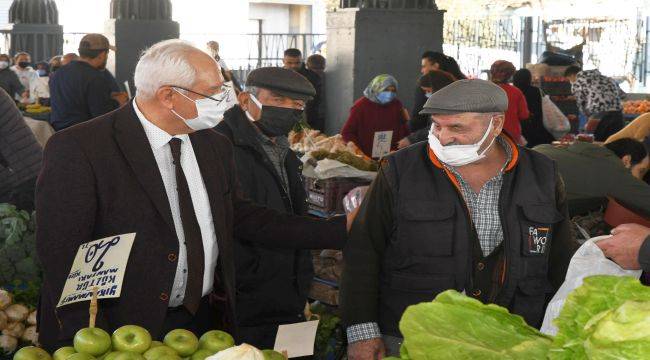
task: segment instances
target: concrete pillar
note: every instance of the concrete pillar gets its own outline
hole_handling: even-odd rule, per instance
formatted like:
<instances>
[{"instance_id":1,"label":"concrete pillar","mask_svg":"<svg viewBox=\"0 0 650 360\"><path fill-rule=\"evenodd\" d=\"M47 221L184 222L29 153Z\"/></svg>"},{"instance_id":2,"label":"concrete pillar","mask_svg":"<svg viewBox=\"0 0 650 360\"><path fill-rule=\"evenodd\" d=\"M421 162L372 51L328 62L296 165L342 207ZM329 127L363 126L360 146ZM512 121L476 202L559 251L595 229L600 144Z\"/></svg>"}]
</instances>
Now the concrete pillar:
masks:
<instances>
[{"instance_id":1,"label":"concrete pillar","mask_svg":"<svg viewBox=\"0 0 650 360\"><path fill-rule=\"evenodd\" d=\"M426 5L419 8L346 8L328 13L327 24L327 58L326 81L327 113L326 131L330 134L337 133L346 121L352 104L361 96L364 89L375 76L384 73L394 75L399 82L398 97L410 112L413 104L416 81L420 75L421 54L428 50L442 52L444 11Z\"/></svg>"},{"instance_id":2,"label":"concrete pillar","mask_svg":"<svg viewBox=\"0 0 650 360\"><path fill-rule=\"evenodd\" d=\"M116 48L115 53L109 59L108 68L115 76L120 86L127 80L134 91L133 74L141 52L152 45L160 41L180 37L180 28L178 23L171 20L171 0L111 0L111 19L106 22L105 29L105 34Z\"/></svg>"},{"instance_id":3,"label":"concrete pillar","mask_svg":"<svg viewBox=\"0 0 650 360\"><path fill-rule=\"evenodd\" d=\"M533 38L533 17L526 17L522 20L524 24L522 32L523 46L521 58L521 68L525 68L527 64L531 63L532 56Z\"/></svg>"},{"instance_id":4,"label":"concrete pillar","mask_svg":"<svg viewBox=\"0 0 650 360\"><path fill-rule=\"evenodd\" d=\"M47 61L52 57L62 53L63 41L63 28L58 23L58 11L54 0L14 0L9 10L9 25L4 29L10 31L10 55L12 56L19 52L28 52L31 56L32 62Z\"/></svg>"}]
</instances>

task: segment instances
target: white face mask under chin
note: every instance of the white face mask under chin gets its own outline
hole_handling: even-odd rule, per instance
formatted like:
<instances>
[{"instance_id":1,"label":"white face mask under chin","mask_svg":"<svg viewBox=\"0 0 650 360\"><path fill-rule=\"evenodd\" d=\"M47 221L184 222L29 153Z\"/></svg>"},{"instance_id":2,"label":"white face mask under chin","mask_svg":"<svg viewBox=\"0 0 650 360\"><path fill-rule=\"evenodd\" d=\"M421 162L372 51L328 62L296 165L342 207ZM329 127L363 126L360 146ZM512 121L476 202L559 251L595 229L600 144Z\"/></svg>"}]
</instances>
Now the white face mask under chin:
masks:
<instances>
[{"instance_id":1,"label":"white face mask under chin","mask_svg":"<svg viewBox=\"0 0 650 360\"><path fill-rule=\"evenodd\" d=\"M209 98L193 100L178 90L174 89L176 91L181 95L191 101L194 102L197 110L197 117L190 119L186 119L179 115L176 111L172 109L171 112L185 122L187 126L196 131L213 128L219 124L223 119L224 113L236 104L236 99L233 101L229 100L230 94L223 94L223 100L218 102Z\"/></svg>"},{"instance_id":2,"label":"white face mask under chin","mask_svg":"<svg viewBox=\"0 0 650 360\"><path fill-rule=\"evenodd\" d=\"M493 118L492 118L484 135L478 143L467 145L451 145L443 146L438 138L433 133L434 123L429 134L429 145L432 150L440 161L450 166L457 167L473 163L484 158L486 153L495 141L496 137L492 139L489 145L484 150L479 153L479 150L490 134L492 130Z\"/></svg>"}]
</instances>

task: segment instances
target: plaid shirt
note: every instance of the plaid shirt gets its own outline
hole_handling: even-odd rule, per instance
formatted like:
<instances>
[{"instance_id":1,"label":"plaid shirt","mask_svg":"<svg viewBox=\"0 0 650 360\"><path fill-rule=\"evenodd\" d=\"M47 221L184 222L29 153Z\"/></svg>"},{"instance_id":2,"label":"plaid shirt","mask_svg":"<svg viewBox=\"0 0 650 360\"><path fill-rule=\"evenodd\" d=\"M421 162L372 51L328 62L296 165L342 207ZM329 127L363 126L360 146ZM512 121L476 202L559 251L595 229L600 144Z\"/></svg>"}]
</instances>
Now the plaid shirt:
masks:
<instances>
[{"instance_id":1,"label":"plaid shirt","mask_svg":"<svg viewBox=\"0 0 650 360\"><path fill-rule=\"evenodd\" d=\"M275 142L261 132L258 132L258 136L263 149L272 163L276 171L282 182L283 189L288 193L289 185L288 177L285 165L286 157L290 148L287 137L283 136L275 137Z\"/></svg>"},{"instance_id":2,"label":"plaid shirt","mask_svg":"<svg viewBox=\"0 0 650 360\"><path fill-rule=\"evenodd\" d=\"M467 205L473 222L477 232L478 237L484 256L488 255L502 242L504 237L499 212L499 200L500 192L503 182L503 176L504 170L512 158L512 149L506 140L500 136L495 140L506 152L507 160L497 175L485 183L477 195L469 184L462 177L455 168L444 164L447 169L452 172L460 184L462 195ZM378 324L374 322L353 325L347 328L347 333L348 343L352 343L382 337Z\"/></svg>"}]
</instances>

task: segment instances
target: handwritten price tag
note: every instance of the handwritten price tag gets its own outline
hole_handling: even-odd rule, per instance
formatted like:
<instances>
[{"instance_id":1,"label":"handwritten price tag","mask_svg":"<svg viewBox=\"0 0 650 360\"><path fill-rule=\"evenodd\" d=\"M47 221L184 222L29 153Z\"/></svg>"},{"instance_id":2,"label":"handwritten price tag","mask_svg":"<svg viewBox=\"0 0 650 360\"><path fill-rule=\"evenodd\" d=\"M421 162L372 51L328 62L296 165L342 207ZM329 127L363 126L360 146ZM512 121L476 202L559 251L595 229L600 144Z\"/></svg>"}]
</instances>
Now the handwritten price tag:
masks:
<instances>
[{"instance_id":1,"label":"handwritten price tag","mask_svg":"<svg viewBox=\"0 0 650 360\"><path fill-rule=\"evenodd\" d=\"M57 307L77 302L91 300L93 293L93 288L98 287L98 298L116 298L121 296L122 284L131 249L135 239L135 232L130 234L118 235L97 240L82 244L79 248L67 279Z\"/></svg>"}]
</instances>

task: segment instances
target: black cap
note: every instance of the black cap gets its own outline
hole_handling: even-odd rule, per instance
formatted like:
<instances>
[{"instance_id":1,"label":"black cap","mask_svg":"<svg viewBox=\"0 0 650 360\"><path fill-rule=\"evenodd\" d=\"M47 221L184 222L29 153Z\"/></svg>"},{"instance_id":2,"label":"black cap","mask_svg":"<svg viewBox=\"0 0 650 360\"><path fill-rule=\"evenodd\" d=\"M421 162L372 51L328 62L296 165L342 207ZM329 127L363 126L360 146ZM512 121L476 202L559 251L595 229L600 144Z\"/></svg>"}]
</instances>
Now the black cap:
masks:
<instances>
[{"instance_id":1,"label":"black cap","mask_svg":"<svg viewBox=\"0 0 650 360\"><path fill-rule=\"evenodd\" d=\"M288 97L292 99L306 101L310 100L316 95L316 91L310 82L303 76L292 70L276 67L265 67L254 70L249 74L246 82L246 86L251 86L270 90L280 95Z\"/></svg>"}]
</instances>

